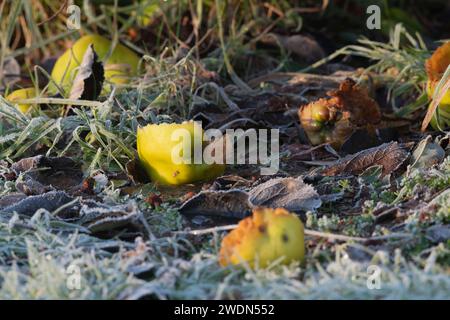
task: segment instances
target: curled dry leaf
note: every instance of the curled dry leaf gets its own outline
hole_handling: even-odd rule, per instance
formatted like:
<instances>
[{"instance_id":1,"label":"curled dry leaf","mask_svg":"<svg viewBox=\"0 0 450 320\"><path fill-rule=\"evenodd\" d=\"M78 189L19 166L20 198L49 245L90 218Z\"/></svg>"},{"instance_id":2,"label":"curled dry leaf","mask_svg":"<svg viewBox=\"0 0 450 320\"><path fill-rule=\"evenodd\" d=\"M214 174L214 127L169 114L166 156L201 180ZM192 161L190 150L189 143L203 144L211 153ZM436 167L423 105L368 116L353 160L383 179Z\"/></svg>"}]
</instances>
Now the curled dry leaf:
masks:
<instances>
[{"instance_id":1,"label":"curled dry leaf","mask_svg":"<svg viewBox=\"0 0 450 320\"><path fill-rule=\"evenodd\" d=\"M260 40L266 44L275 45L280 45L288 51L293 53L300 58L301 61L308 63L312 63L323 58L325 56L325 52L316 40L310 37L298 34L296 35L287 36L276 34L271 33L262 37Z\"/></svg>"},{"instance_id":2,"label":"curled dry leaf","mask_svg":"<svg viewBox=\"0 0 450 320\"><path fill-rule=\"evenodd\" d=\"M29 196L18 202L4 208L0 212L0 214L5 213L11 213L15 212L22 215L31 216L39 209L44 209L50 212L52 212L69 203L75 199L73 198L63 191L52 191L39 195ZM74 206L65 210L64 216L73 214L75 205Z\"/></svg>"},{"instance_id":3,"label":"curled dry leaf","mask_svg":"<svg viewBox=\"0 0 450 320\"><path fill-rule=\"evenodd\" d=\"M381 177L382 177L395 172L401 167L410 154L409 146L405 144L400 144L396 142L389 142L376 147L364 150L355 154L349 155L339 160L334 164L322 170L322 174L329 176L341 175L344 174L359 175L369 168L378 165L383 167Z\"/></svg>"},{"instance_id":4,"label":"curled dry leaf","mask_svg":"<svg viewBox=\"0 0 450 320\"><path fill-rule=\"evenodd\" d=\"M277 178L269 180L267 182L260 184L251 190L249 192L249 201L252 206L263 206L273 208L284 208L293 212L313 210L319 208L322 203L320 196L312 186L305 183L303 181L300 177L296 178L289 177L287 178Z\"/></svg>"},{"instance_id":5,"label":"curled dry leaf","mask_svg":"<svg viewBox=\"0 0 450 320\"><path fill-rule=\"evenodd\" d=\"M180 213L186 215L198 215L217 216L229 218L242 218L248 215L250 211L254 208L262 206L272 208L284 208L293 212L297 212L317 209L322 203L321 198L312 186L305 183L299 176L298 178L278 178L272 179L258 185L247 192L238 189L224 190L211 190L203 191L192 197L182 204L179 209Z\"/></svg>"},{"instance_id":6,"label":"curled dry leaf","mask_svg":"<svg viewBox=\"0 0 450 320\"><path fill-rule=\"evenodd\" d=\"M330 143L333 147L338 148L346 141L357 128L363 128L370 131L374 125L380 122L381 118L381 113L378 105L375 100L369 97L367 90L358 86L352 79L348 78L340 84L339 90L328 91L329 98L323 98L300 107L298 113L301 124L312 144L317 145L324 143Z\"/></svg>"},{"instance_id":7,"label":"curled dry leaf","mask_svg":"<svg viewBox=\"0 0 450 320\"><path fill-rule=\"evenodd\" d=\"M445 242L450 239L450 225L444 225L438 224L440 225L435 225L427 229L426 234L427 239L435 243Z\"/></svg>"},{"instance_id":8,"label":"curled dry leaf","mask_svg":"<svg viewBox=\"0 0 450 320\"><path fill-rule=\"evenodd\" d=\"M238 218L240 219L248 215L251 210L251 206L248 201L248 194L243 191L235 189L224 191L203 191L190 198L179 207L179 212L184 215L198 215L217 216L231 218Z\"/></svg>"},{"instance_id":9,"label":"curled dry leaf","mask_svg":"<svg viewBox=\"0 0 450 320\"><path fill-rule=\"evenodd\" d=\"M20 66L16 59L12 57L6 57L3 62L0 69L0 91L6 90L5 89L5 88L10 87L19 81L20 81Z\"/></svg>"},{"instance_id":10,"label":"curled dry leaf","mask_svg":"<svg viewBox=\"0 0 450 320\"><path fill-rule=\"evenodd\" d=\"M101 61L99 61L98 56L91 43L84 54L79 70L73 82L69 97L71 99L92 100L96 100L100 94L103 84L105 78L103 65Z\"/></svg>"},{"instance_id":11,"label":"curled dry leaf","mask_svg":"<svg viewBox=\"0 0 450 320\"><path fill-rule=\"evenodd\" d=\"M22 178L16 181L16 188L27 195L40 194L56 189L66 191L70 193L80 190L83 179L83 174L80 167L71 159L67 157L47 157L40 155L35 157L25 158L13 164L11 168L17 175L22 174Z\"/></svg>"},{"instance_id":12,"label":"curled dry leaf","mask_svg":"<svg viewBox=\"0 0 450 320\"><path fill-rule=\"evenodd\" d=\"M133 224L137 221L141 214L135 202L131 202L121 205L108 205L103 203L99 203L91 200L84 200L79 213L79 220L76 222L87 228L93 233L109 231L126 226L130 224Z\"/></svg>"},{"instance_id":13,"label":"curled dry leaf","mask_svg":"<svg viewBox=\"0 0 450 320\"><path fill-rule=\"evenodd\" d=\"M416 148L413 152L411 158L411 168L427 168L431 167L440 163L444 160L445 156L445 151L438 143L431 141L432 137L429 136L424 139L420 141Z\"/></svg>"}]
</instances>

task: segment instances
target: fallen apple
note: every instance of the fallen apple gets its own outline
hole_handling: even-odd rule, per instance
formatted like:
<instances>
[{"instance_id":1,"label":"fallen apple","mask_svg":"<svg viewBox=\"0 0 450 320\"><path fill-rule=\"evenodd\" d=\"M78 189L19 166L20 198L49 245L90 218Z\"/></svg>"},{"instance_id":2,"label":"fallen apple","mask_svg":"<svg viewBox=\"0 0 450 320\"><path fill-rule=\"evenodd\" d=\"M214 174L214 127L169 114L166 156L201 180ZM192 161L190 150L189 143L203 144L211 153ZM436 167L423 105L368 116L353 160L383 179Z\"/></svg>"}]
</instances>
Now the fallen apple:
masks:
<instances>
[{"instance_id":1,"label":"fallen apple","mask_svg":"<svg viewBox=\"0 0 450 320\"><path fill-rule=\"evenodd\" d=\"M351 135L357 128L368 128L381 120L381 114L378 104L370 97L365 89L360 87L351 79L347 79L341 83L339 89L328 92L329 98L322 98L300 107L298 111L300 122L310 141L314 145L328 143L338 150L342 145Z\"/></svg>"},{"instance_id":2,"label":"fallen apple","mask_svg":"<svg viewBox=\"0 0 450 320\"><path fill-rule=\"evenodd\" d=\"M201 181L207 181L223 174L225 168L225 164L215 164L197 163L189 156L189 163L181 161L177 161L174 156L182 158L188 155L182 150L190 150L190 155L194 156L194 149L196 141L203 141L203 131L200 125L193 121L189 121L178 124L172 123L154 124L150 124L144 127L139 127L137 133L137 149L140 161L151 179L156 182L167 185L177 185ZM187 138L180 142L180 139L174 139L174 135L178 132L183 133L187 133Z\"/></svg>"},{"instance_id":3,"label":"fallen apple","mask_svg":"<svg viewBox=\"0 0 450 320\"><path fill-rule=\"evenodd\" d=\"M99 35L94 34L84 36L79 39L57 59L51 74L52 79L66 91L69 92L72 84L72 80L75 78L77 70L89 45L93 43L93 47L99 58L104 63L105 73L105 79L114 84L125 84L129 82L130 78L138 74L138 67L140 58L133 51L121 44L117 44L112 52L109 53L113 42ZM49 91L53 93L57 92L56 88L51 82Z\"/></svg>"},{"instance_id":4,"label":"fallen apple","mask_svg":"<svg viewBox=\"0 0 450 320\"><path fill-rule=\"evenodd\" d=\"M12 92L7 96L6 95L6 100L13 102L20 100L29 99L34 98L36 95L36 91L34 87L32 87L28 88L18 89ZM18 104L17 106L19 110L23 113L26 113L33 106L30 104Z\"/></svg>"},{"instance_id":5,"label":"fallen apple","mask_svg":"<svg viewBox=\"0 0 450 320\"><path fill-rule=\"evenodd\" d=\"M297 215L293 214L282 208L271 209L269 208L258 208L253 211L253 215L240 221L236 229L233 230L223 238L219 255L219 261L222 266L235 265L246 263L251 267L259 266L264 268L277 259L281 259L283 264L287 264L293 261L303 261L305 252L304 239L304 228L303 224Z\"/></svg>"},{"instance_id":6,"label":"fallen apple","mask_svg":"<svg viewBox=\"0 0 450 320\"><path fill-rule=\"evenodd\" d=\"M438 84L447 68L450 63L450 40L435 50L431 57L427 60L425 64L428 78L426 86L426 91L429 99L432 99ZM431 119L430 124L435 130L444 129L450 127L450 90L447 91L440 102L438 108Z\"/></svg>"}]
</instances>

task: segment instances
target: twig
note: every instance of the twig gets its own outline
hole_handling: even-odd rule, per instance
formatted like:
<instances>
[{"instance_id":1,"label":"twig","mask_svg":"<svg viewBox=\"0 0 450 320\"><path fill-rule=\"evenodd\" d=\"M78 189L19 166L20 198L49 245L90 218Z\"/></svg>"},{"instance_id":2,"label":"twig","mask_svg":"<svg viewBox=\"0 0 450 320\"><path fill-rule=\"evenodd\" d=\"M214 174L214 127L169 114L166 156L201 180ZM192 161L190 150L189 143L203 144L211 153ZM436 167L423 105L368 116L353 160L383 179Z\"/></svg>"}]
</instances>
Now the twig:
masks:
<instances>
[{"instance_id":1,"label":"twig","mask_svg":"<svg viewBox=\"0 0 450 320\"><path fill-rule=\"evenodd\" d=\"M305 229L304 232L305 235L316 237L325 238L332 240L350 241L363 242L380 241L392 239L399 239L412 237L412 235L404 233L394 233L387 235L370 237L366 238L362 237L355 237L343 235L317 231L315 230ZM203 229L192 230L186 231L177 231L173 232L173 235L178 234L201 235L211 233L230 230L234 229L239 225L235 224L231 224L233 225L228 225Z\"/></svg>"},{"instance_id":2,"label":"twig","mask_svg":"<svg viewBox=\"0 0 450 320\"><path fill-rule=\"evenodd\" d=\"M175 235L178 234L184 234L197 235L201 235L209 233L212 233L220 231L225 231L234 229L239 225L235 224L231 224L233 225L228 225L203 229L192 230L184 231L175 231L171 233Z\"/></svg>"},{"instance_id":3,"label":"twig","mask_svg":"<svg viewBox=\"0 0 450 320\"><path fill-rule=\"evenodd\" d=\"M388 235L369 237L368 238L347 236L343 235L317 231L308 229L303 230L305 234L310 236L326 238L334 240L364 242L379 241L393 239L409 238L412 235L403 233L393 233Z\"/></svg>"}]
</instances>

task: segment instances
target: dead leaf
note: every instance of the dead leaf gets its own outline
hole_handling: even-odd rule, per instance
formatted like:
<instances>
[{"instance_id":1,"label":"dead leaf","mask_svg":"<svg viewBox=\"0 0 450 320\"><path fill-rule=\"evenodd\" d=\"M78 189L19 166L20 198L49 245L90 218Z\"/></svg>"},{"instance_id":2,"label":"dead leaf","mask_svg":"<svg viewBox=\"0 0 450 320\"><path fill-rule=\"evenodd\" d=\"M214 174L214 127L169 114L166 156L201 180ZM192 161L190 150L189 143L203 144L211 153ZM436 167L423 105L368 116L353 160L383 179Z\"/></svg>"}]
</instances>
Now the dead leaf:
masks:
<instances>
[{"instance_id":1,"label":"dead leaf","mask_svg":"<svg viewBox=\"0 0 450 320\"><path fill-rule=\"evenodd\" d=\"M11 213L15 212L22 215L31 216L39 209L44 209L50 212L52 212L74 200L73 198L63 191L52 191L39 195L29 196L22 200L16 203L6 207L1 210L0 214L5 213ZM60 213L66 215L71 215L74 211L75 203L74 206L70 208L67 208L64 212Z\"/></svg>"},{"instance_id":2,"label":"dead leaf","mask_svg":"<svg viewBox=\"0 0 450 320\"><path fill-rule=\"evenodd\" d=\"M242 219L251 213L251 207L248 201L248 194L243 191L235 189L224 191L203 191L192 197L182 204L179 209L179 212L184 215L197 215L216 216L230 218L235 218Z\"/></svg>"},{"instance_id":3,"label":"dead leaf","mask_svg":"<svg viewBox=\"0 0 450 320\"><path fill-rule=\"evenodd\" d=\"M3 208L10 206L17 203L27 197L22 193L11 193L0 197L0 210Z\"/></svg>"},{"instance_id":4,"label":"dead leaf","mask_svg":"<svg viewBox=\"0 0 450 320\"><path fill-rule=\"evenodd\" d=\"M281 207L294 212L313 210L319 207L322 203L321 198L312 186L305 184L301 178L279 178L271 179L256 186L248 192L237 189L223 190L211 190L203 191L190 198L180 206L179 212L184 215L198 216L199 215L241 219L249 215L253 208L261 206L273 208Z\"/></svg>"},{"instance_id":5,"label":"dead leaf","mask_svg":"<svg viewBox=\"0 0 450 320\"><path fill-rule=\"evenodd\" d=\"M303 182L302 178L290 178L275 178L259 185L249 191L249 201L252 206L261 206L273 208L285 208L286 210L295 212L313 210L318 208L321 206L322 202L319 195L313 187Z\"/></svg>"},{"instance_id":6,"label":"dead leaf","mask_svg":"<svg viewBox=\"0 0 450 320\"><path fill-rule=\"evenodd\" d=\"M136 223L141 214L135 202L131 202L121 205L110 205L90 200L84 200L82 202L77 223L89 229L92 233L96 233L108 231L112 231L112 230Z\"/></svg>"},{"instance_id":7,"label":"dead leaf","mask_svg":"<svg viewBox=\"0 0 450 320\"><path fill-rule=\"evenodd\" d=\"M413 152L411 158L411 168L429 168L433 166L441 163L444 159L446 154L444 149L437 143L431 141L432 137L428 136L419 143L416 148Z\"/></svg>"},{"instance_id":8,"label":"dead leaf","mask_svg":"<svg viewBox=\"0 0 450 320\"><path fill-rule=\"evenodd\" d=\"M5 89L5 88L10 87L14 84L20 81L20 66L16 59L15 59L11 57L7 57L3 62L3 64L0 68L0 91L6 90Z\"/></svg>"},{"instance_id":9,"label":"dead leaf","mask_svg":"<svg viewBox=\"0 0 450 320\"><path fill-rule=\"evenodd\" d=\"M382 177L394 172L400 168L405 161L410 156L409 146L405 144L400 144L396 142L389 142L376 147L364 150L358 153L347 156L339 160L334 164L326 168L322 172L323 175L332 176L345 174L358 175L362 173L371 166L380 165L383 167L382 173Z\"/></svg>"},{"instance_id":10,"label":"dead leaf","mask_svg":"<svg viewBox=\"0 0 450 320\"><path fill-rule=\"evenodd\" d=\"M426 234L427 239L435 243L446 242L449 238L450 240L450 225L435 225L427 229Z\"/></svg>"},{"instance_id":11,"label":"dead leaf","mask_svg":"<svg viewBox=\"0 0 450 320\"><path fill-rule=\"evenodd\" d=\"M13 164L11 168L19 177L20 173L22 177L16 180L16 188L25 194L32 195L41 194L53 190L63 190L69 192L80 190L83 179L83 174L80 167L71 159L67 157L47 157L40 155L35 157L25 158Z\"/></svg>"},{"instance_id":12,"label":"dead leaf","mask_svg":"<svg viewBox=\"0 0 450 320\"><path fill-rule=\"evenodd\" d=\"M272 33L265 35L261 38L261 42L271 45L280 45L286 50L293 53L300 58L302 62L311 63L321 59L326 55L322 48L315 39L310 37L297 34L297 35L286 36Z\"/></svg>"},{"instance_id":13,"label":"dead leaf","mask_svg":"<svg viewBox=\"0 0 450 320\"><path fill-rule=\"evenodd\" d=\"M100 62L92 44L87 48L78 71L73 83L69 97L71 99L92 100L96 100L100 93L101 92L104 80L104 70L102 62Z\"/></svg>"},{"instance_id":14,"label":"dead leaf","mask_svg":"<svg viewBox=\"0 0 450 320\"><path fill-rule=\"evenodd\" d=\"M333 105L339 109L344 113L344 117L349 119L351 123L357 126L363 126L369 124L377 124L381 119L381 114L380 109L376 101L369 96L366 88L357 85L351 78L348 78L341 83L338 90L333 90L327 93L331 97L328 103Z\"/></svg>"}]
</instances>

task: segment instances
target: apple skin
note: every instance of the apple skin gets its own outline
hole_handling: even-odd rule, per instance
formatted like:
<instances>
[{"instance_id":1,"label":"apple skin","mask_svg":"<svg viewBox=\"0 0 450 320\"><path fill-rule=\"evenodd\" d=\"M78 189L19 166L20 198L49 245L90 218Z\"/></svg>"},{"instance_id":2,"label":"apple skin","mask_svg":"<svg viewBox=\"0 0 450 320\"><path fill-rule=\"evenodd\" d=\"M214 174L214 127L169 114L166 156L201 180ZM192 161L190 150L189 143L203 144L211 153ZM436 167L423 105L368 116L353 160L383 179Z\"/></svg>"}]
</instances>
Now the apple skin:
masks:
<instances>
[{"instance_id":1,"label":"apple skin","mask_svg":"<svg viewBox=\"0 0 450 320\"><path fill-rule=\"evenodd\" d=\"M172 151L179 145L180 140L172 140L172 136L175 131L179 129L187 130L190 135L190 141L191 155L194 155L194 144L196 140L202 141L203 132L200 125L193 121L190 121L179 124L172 123L154 124L150 124L144 127L139 127L137 133L137 148L139 159L151 180L159 183L163 185L178 185L211 180L223 174L225 168L225 164L208 164L204 163L198 164L175 163L172 158ZM198 130L194 130L194 126L198 126ZM189 143L184 140L183 143Z\"/></svg>"},{"instance_id":2,"label":"apple skin","mask_svg":"<svg viewBox=\"0 0 450 320\"><path fill-rule=\"evenodd\" d=\"M450 90L448 90L439 104L437 112L435 112L429 124L436 130L442 130L446 128L450 127ZM427 81L426 90L428 96L431 100L436 88L436 84L431 82L432 81ZM439 122L438 120L439 117Z\"/></svg>"},{"instance_id":3,"label":"apple skin","mask_svg":"<svg viewBox=\"0 0 450 320\"><path fill-rule=\"evenodd\" d=\"M301 107L298 112L301 124L312 145L319 145L325 143L329 143L334 148L339 149L346 140L350 137L354 130L354 128L348 119L342 118L339 112L336 111L329 108L323 99L321 99L313 103Z\"/></svg>"},{"instance_id":4,"label":"apple skin","mask_svg":"<svg viewBox=\"0 0 450 320\"><path fill-rule=\"evenodd\" d=\"M88 47L91 43L100 60L104 62L105 74L105 79L114 84L125 84L129 82L130 78L138 74L138 68L140 59L138 55L128 48L118 43L111 54L107 57L112 44L111 41L99 35L91 34L82 37L75 42L72 47L66 50L57 60L52 71L51 76L54 81L63 88L65 92L69 92L72 85L72 81L76 74L76 70L79 66ZM49 90L52 93L57 93L57 90L53 83L50 83Z\"/></svg>"},{"instance_id":5,"label":"apple skin","mask_svg":"<svg viewBox=\"0 0 450 320\"><path fill-rule=\"evenodd\" d=\"M10 93L6 98L9 102L14 102L18 100L29 99L30 99L35 97L37 93L34 87L32 87L28 88L18 89ZM23 113L27 113L33 105L29 104L18 104L17 106L19 110Z\"/></svg>"},{"instance_id":6,"label":"apple skin","mask_svg":"<svg viewBox=\"0 0 450 320\"><path fill-rule=\"evenodd\" d=\"M257 266L262 268L266 267L276 260L282 258L281 264L288 264L294 261L302 262L305 256L304 233L304 226L298 216L282 208L270 209L272 208L257 208L253 211L253 215L244 219L239 222L238 226L223 238L219 255L219 262L222 266L233 265L240 265L244 262L253 268Z\"/></svg>"}]
</instances>

